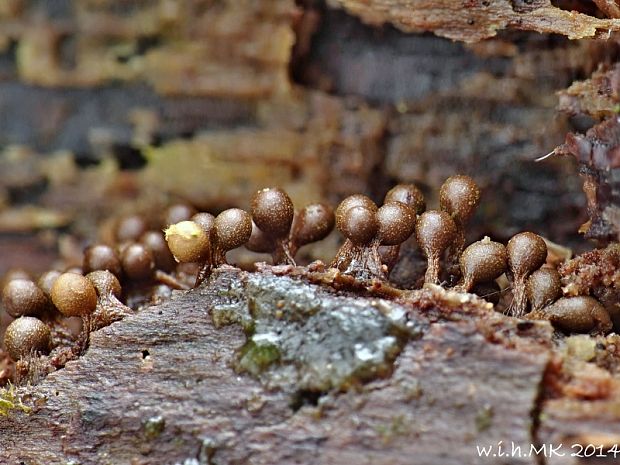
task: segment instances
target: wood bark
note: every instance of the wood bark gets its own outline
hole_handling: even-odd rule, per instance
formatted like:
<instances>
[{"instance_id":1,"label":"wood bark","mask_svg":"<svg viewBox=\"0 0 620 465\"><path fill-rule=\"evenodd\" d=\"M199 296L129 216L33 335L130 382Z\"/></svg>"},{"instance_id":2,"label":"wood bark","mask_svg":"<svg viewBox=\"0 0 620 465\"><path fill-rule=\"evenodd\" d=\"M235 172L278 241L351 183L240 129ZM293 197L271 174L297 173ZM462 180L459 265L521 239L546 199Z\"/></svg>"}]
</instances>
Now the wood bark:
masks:
<instances>
[{"instance_id":1,"label":"wood bark","mask_svg":"<svg viewBox=\"0 0 620 465\"><path fill-rule=\"evenodd\" d=\"M456 295L437 290L416 291L416 297L395 302L334 291L329 288L286 277L229 270L217 273L206 287L178 294L170 302L144 310L93 334L87 354L50 375L38 386L18 388L19 397L32 411L11 410L0 422L0 458L4 463L157 464L238 464L340 464L363 463L407 464L483 464L476 448L513 443L525 450L540 441L539 425L548 407L552 415L543 421L546 440L559 440L586 431L617 435L618 418L612 412L601 418L589 414L587 422L575 420L574 406L544 402L545 379L552 355L550 326L543 322L523 322L496 314L480 299L454 301ZM385 320L407 329L395 358L381 361L390 368L347 383L310 392L299 374L329 370L329 363L348 358L341 341L349 342L358 325ZM307 357L289 361L284 348L280 359L255 376L239 370L240 350L247 341L240 324L224 324L231 311L284 320L284 340L301 340ZM320 322L353 305L356 312L314 346L310 321ZM522 457L500 462L515 464L539 464L537 457ZM338 352L321 352L317 347L341 344ZM377 335L370 331L355 343L364 345ZM557 418L572 414L573 420L558 427ZM283 308L282 296L290 297Z\"/></svg>"},{"instance_id":2,"label":"wood bark","mask_svg":"<svg viewBox=\"0 0 620 465\"><path fill-rule=\"evenodd\" d=\"M461 2L446 0L330 0L329 3L335 6L341 6L367 23L377 25L389 23L406 32L431 31L440 36L466 42L475 42L495 36L499 30L506 29L526 30L549 34L561 34L573 39L596 37L602 37L620 29L620 23L614 19L601 19L576 11L571 8L563 9L556 6L549 0L524 1L520 0L492 0L486 1L472 0ZM607 9L607 13L613 13L617 8L616 4L615 10Z\"/></svg>"}]
</instances>

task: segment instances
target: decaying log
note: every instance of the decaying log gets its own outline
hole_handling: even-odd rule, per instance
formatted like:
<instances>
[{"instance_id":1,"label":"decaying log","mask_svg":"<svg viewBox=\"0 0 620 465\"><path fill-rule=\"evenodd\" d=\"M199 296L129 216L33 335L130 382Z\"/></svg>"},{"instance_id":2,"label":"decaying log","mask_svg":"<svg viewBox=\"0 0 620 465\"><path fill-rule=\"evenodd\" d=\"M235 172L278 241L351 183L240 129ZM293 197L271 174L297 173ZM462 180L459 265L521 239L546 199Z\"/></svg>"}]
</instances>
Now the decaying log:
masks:
<instances>
[{"instance_id":1,"label":"decaying log","mask_svg":"<svg viewBox=\"0 0 620 465\"><path fill-rule=\"evenodd\" d=\"M472 0L461 2L449 0L329 0L329 5L342 7L352 14L360 17L364 22L375 25L389 23L406 32L416 32L431 31L440 36L467 42L476 42L496 35L498 30L507 28L551 34L561 34L573 39L588 37L602 37L620 29L620 22L613 19L602 19L574 11L567 11L553 5L550 0L535 0L531 1L513 0Z\"/></svg>"},{"instance_id":2,"label":"decaying log","mask_svg":"<svg viewBox=\"0 0 620 465\"><path fill-rule=\"evenodd\" d=\"M198 0L184 3L172 19L157 1L131 2L105 0L61 8L50 2L11 1L22 6L0 21L0 76L0 101L10 117L0 128L0 143L28 145L33 166L27 184L15 186L8 165L27 162L10 148L0 153L0 207L12 199L41 206L63 220L42 224L49 217L31 214L19 205L8 205L0 217L0 230L30 232L43 227L63 227L89 241L98 234L97 225L106 218L135 210L157 214L171 199L194 202L201 210L218 211L230 205L245 208L253 191L276 183L287 189L297 206L318 201L338 202L351 193L364 192L378 202L395 182L413 182L423 188L429 205L436 204L436 192L445 178L457 172L473 175L488 195L468 238L474 241L487 234L504 241L520 230L532 230L577 250L583 245L577 231L584 202L572 161L566 158L538 165L532 161L559 143L570 128L565 118L556 118L554 91L568 86L576 76L587 75L602 61L612 56L613 41L542 40L538 34L507 32L471 46L428 35L405 34L390 27L371 28L341 11L322 9L316 20L320 29L313 38L297 29L314 10L287 0L274 1L260 16L261 22L230 37L224 29L210 26L226 17L236 25L251 22L259 8L246 10L233 1L206 4ZM311 42L311 50L291 63L291 48L288 39L268 47L256 47L278 36L292 37L297 32L296 42ZM173 49L177 66L166 71L168 78L145 71L145 61L154 64ZM197 77L192 84L220 83L223 88L203 92L183 79L186 64ZM335 241L321 246L319 254L309 246L308 258L330 260L337 248ZM237 65L249 68L241 96L237 94ZM11 255L0 261L0 273L24 263ZM55 43L37 42L38 34L60 36ZM51 265L33 260L27 266L43 271ZM0 242L11 248L17 239L3 234ZM216 79L220 72L236 76L228 80ZM43 249L35 234L28 241ZM286 81L267 79L273 74L286 77ZM205 5L196 16L191 5ZM272 86L268 92L261 91L268 80ZM28 50L33 56L21 59Z\"/></svg>"},{"instance_id":3,"label":"decaying log","mask_svg":"<svg viewBox=\"0 0 620 465\"><path fill-rule=\"evenodd\" d=\"M590 128L585 135L570 133L566 136L566 142L556 149L556 153L573 155L580 165L580 173L584 181L583 188L587 201L587 207L590 218L580 229L587 237L604 242L609 241L617 241L620 236L620 180L620 122L617 117L612 117Z\"/></svg>"},{"instance_id":4,"label":"decaying log","mask_svg":"<svg viewBox=\"0 0 620 465\"><path fill-rule=\"evenodd\" d=\"M552 354L551 327L545 322L524 322L497 314L482 299L435 289L416 291L398 302L335 291L300 279L260 272L250 274L230 269L217 272L207 286L180 294L164 305L151 307L93 334L88 352L36 386L18 388L15 395L30 412L15 408L0 420L0 460L10 463L153 464L310 463L371 463L416 464L481 464L476 446L496 446L499 441L511 441L525 449L538 442L536 426L542 405L543 384ZM537 464L536 457L516 458L501 463Z\"/></svg>"},{"instance_id":5,"label":"decaying log","mask_svg":"<svg viewBox=\"0 0 620 465\"><path fill-rule=\"evenodd\" d=\"M567 238L578 220L569 159L559 158L545 165L532 162L566 134L566 120L554 120L555 91L604 61L599 52L612 59L618 45L509 33L467 47L433 36L407 36L390 28L371 29L337 11L323 10L322 28L307 57L307 70L293 65L297 81L289 79L292 43L310 39L300 32L305 3L281 0L255 3L187 1L175 11L162 2L85 1L64 9L51 2L13 0L0 8L0 75L0 97L12 118L0 131L4 143L28 143L40 152L69 148L78 160L103 157L102 165L79 175L72 156L57 157L47 170L29 169L26 185L11 185L10 162L1 167L0 187L7 198L36 190L43 205L69 209L72 218L101 214L101 197L115 211L140 189L148 200L181 197L213 211L232 204L242 206L256 188L275 181L288 188L297 203L320 200L335 202L351 192L367 192L379 201L389 184L414 181L426 189L431 204L438 185L456 170L474 174L493 197L477 222L500 239L532 225L555 240ZM544 443L619 444L618 337L591 339L593 357L575 362L547 323L521 321L496 314L481 300L435 289L418 290L394 300L312 284L301 278L227 270L215 274L211 283L96 332L86 355L47 377L41 384L0 393L0 457L0 463L161 464L315 463L464 464L498 463L480 458L477 448L513 444L525 452ZM330 0L371 24L391 23L403 31L426 31L465 42L475 42L507 29L562 34L570 38L613 36L620 22L555 8L550 1ZM590 211L598 220L590 224L589 237L615 239L619 229L617 174L618 121L609 120L583 136L572 136L565 151L576 155L588 180ZM618 73L602 69L583 88L576 84L561 95L562 110L601 118L617 116ZM576 458L503 457L502 464L578 463ZM599 0L599 8L614 17L614 2ZM68 181L49 173L74 172ZM121 169L108 169L110 153ZM336 241L321 246L327 257ZM15 151L2 156L15 162Z\"/></svg>"},{"instance_id":6,"label":"decaying log","mask_svg":"<svg viewBox=\"0 0 620 465\"><path fill-rule=\"evenodd\" d=\"M620 85L620 66L617 64L608 69L601 69L594 72L589 79L582 81L577 81L568 88L559 93L558 110L573 115L586 115L598 120L612 117L617 115L619 107Z\"/></svg>"}]
</instances>

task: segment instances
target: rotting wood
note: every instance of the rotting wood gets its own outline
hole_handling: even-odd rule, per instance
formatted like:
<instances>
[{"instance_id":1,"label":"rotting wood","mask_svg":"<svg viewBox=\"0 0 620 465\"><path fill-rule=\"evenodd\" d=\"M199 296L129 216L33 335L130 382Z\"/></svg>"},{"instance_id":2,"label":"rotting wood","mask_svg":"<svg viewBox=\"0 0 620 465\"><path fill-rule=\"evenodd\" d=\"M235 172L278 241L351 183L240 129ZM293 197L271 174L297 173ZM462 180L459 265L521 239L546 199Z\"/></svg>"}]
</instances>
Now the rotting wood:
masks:
<instances>
[{"instance_id":1,"label":"rotting wood","mask_svg":"<svg viewBox=\"0 0 620 465\"><path fill-rule=\"evenodd\" d=\"M479 464L476 445L486 446L510 439L525 447L531 443L531 412L536 409L539 389L550 355L550 326L539 322L522 323L492 312L482 300L452 302L453 295L437 290L420 291L415 304L398 303L338 293L300 280L266 274L229 271L217 272L209 286L181 294L165 305L152 307L92 334L90 350L82 357L47 377L39 386L17 390L22 401L32 412L12 411L0 421L0 458L11 463L52 463L76 461L84 465L106 463L154 464L159 463L361 463L370 457L378 463L408 463L414 453L419 464ZM295 329L286 336L289 342L301 337L300 347L312 347L293 364L286 356L286 346L280 361L270 365L256 377L235 371L246 337L238 323L214 327L212 316L214 311L221 317L239 312L284 312L284 323ZM391 370L368 371L362 384L353 381L325 390L299 389L305 379L330 370L330 360L363 360L362 348L377 334L375 329L357 337L352 347L341 346L333 355L320 349L354 336L356 325L366 324L378 318L410 329L394 362L378 360L379 366L392 366ZM312 333L313 327L339 308L354 305L360 315L326 332ZM531 458L513 463L536 463ZM314 333L321 338L312 345ZM289 296L284 308L282 296ZM295 315L302 321L287 320Z\"/></svg>"},{"instance_id":2,"label":"rotting wood","mask_svg":"<svg viewBox=\"0 0 620 465\"><path fill-rule=\"evenodd\" d=\"M492 0L482 1L474 0L459 2L446 0L329 0L329 5L342 7L368 24L378 25L389 23L406 32L422 32L429 31L443 37L471 43L495 36L500 29L511 29L533 31L548 34L561 34L573 39L607 36L620 29L620 22L614 19L601 19L574 11L567 11L552 5L550 0L517 1L511 0Z\"/></svg>"}]
</instances>

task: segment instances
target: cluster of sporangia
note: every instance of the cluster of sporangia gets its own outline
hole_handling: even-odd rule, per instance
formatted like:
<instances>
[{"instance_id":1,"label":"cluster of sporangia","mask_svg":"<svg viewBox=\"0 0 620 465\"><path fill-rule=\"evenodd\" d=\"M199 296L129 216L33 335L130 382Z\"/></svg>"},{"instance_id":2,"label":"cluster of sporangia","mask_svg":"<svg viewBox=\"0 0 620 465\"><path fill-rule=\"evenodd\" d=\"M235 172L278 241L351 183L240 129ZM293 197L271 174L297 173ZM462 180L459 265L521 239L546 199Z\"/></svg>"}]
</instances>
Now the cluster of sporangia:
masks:
<instances>
[{"instance_id":1,"label":"cluster of sporangia","mask_svg":"<svg viewBox=\"0 0 620 465\"><path fill-rule=\"evenodd\" d=\"M23 276L8 281L2 293L3 308L15 319L5 332L5 349L12 358L23 363L26 369L34 354L47 354L51 347L70 346L69 353L76 357L87 348L89 332L121 318L131 310L120 301L122 283L158 281L177 288L184 288L174 262L199 264L195 286L208 277L213 269L226 264L226 252L243 245L251 251L271 254L274 265L295 265L295 255L301 246L324 239L336 226L346 239L330 265L342 274L352 276L358 281L385 280L398 258L401 245L413 235L427 262L424 284L435 285L455 281L454 290L489 295L500 295L496 280L505 273L511 285L513 300L507 313L521 318L530 309L529 318L548 318L559 329L569 332L605 332L611 329L610 317L604 307L592 297L562 297L560 277L556 269L546 266L547 246L542 237L530 232L515 234L505 246L486 237L465 247L465 230L480 201L480 189L470 177L458 175L446 179L439 192L440 209L427 211L423 193L413 184L398 185L388 192L381 208L365 195L355 194L344 199L334 212L328 205L321 203L311 204L296 212L290 197L280 188L263 188L252 197L250 213L236 208L226 210L216 216L206 213L197 213L188 206L175 206L168 210L165 233L147 229L144 220L137 216L126 218L116 226L116 246L98 244L86 248L82 269L65 272L51 271L42 275L37 283ZM81 335L75 342L60 323L61 317L81 316L83 322Z\"/></svg>"}]
</instances>

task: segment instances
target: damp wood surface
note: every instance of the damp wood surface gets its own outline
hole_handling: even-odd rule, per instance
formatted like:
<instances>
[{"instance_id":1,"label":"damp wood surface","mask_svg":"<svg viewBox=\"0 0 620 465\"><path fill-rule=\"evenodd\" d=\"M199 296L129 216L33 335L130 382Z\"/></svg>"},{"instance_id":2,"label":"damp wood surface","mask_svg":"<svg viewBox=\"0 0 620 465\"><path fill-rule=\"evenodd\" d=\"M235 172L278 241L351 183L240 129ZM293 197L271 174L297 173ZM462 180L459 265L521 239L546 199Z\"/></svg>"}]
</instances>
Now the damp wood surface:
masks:
<instances>
[{"instance_id":1,"label":"damp wood surface","mask_svg":"<svg viewBox=\"0 0 620 465\"><path fill-rule=\"evenodd\" d=\"M507 29L525 30L548 34L552 33L564 35L572 39L599 37L618 30L620 22L613 19L602 19L580 12L575 8L586 2L567 2L566 9L558 7L550 0L471 0L460 2L444 0L329 0L331 5L340 6L368 23L377 25L390 23L407 32L419 32L430 31L447 38L468 42L476 42L496 35L498 30ZM615 10L608 9L607 13L614 17L617 11L617 4ZM597 5L614 2L596 1Z\"/></svg>"},{"instance_id":2,"label":"damp wood surface","mask_svg":"<svg viewBox=\"0 0 620 465\"><path fill-rule=\"evenodd\" d=\"M17 395L30 412L14 409L0 419L0 458L4 463L45 464L212 464L292 464L409 463L414 456L418 464L481 464L476 447L512 441L524 450L544 439L586 438L605 433L607 439L619 440L619 413L595 414L606 405L580 401L547 403L544 397L545 377L552 354L550 325L542 322L523 322L496 314L481 300L471 298L454 302L454 295L438 290L421 290L411 302L365 297L265 272L249 274L231 269L216 273L209 285L177 295L170 302L146 309L93 334L87 354L46 378L38 386L17 388ZM255 370L239 361L249 341L262 331L280 331L279 356ZM384 338L396 335L394 350L382 352ZM537 464L536 458L515 458L503 463ZM317 334L317 329L328 322L332 330ZM571 421L555 426L562 416L572 416ZM243 325L244 315L254 318L253 325Z\"/></svg>"}]
</instances>

